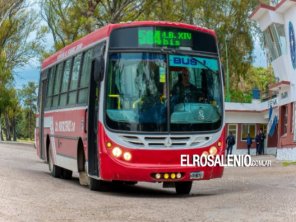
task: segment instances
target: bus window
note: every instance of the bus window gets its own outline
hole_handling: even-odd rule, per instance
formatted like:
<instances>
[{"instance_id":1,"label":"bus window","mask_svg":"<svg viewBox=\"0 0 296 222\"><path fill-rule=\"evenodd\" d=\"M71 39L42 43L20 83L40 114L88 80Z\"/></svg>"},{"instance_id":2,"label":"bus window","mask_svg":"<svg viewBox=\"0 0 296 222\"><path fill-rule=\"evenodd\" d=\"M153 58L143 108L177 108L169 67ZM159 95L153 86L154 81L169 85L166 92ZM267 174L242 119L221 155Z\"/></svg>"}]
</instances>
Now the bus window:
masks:
<instances>
[{"instance_id":1,"label":"bus window","mask_svg":"<svg viewBox=\"0 0 296 222\"><path fill-rule=\"evenodd\" d=\"M84 55L83 63L82 66L82 70L80 79L79 92L78 99L78 103L81 104L86 103L88 98L88 88L91 71L91 65L93 53L93 49L89 49Z\"/></svg>"},{"instance_id":2,"label":"bus window","mask_svg":"<svg viewBox=\"0 0 296 222\"><path fill-rule=\"evenodd\" d=\"M171 106L170 113L171 111L170 127L171 131L191 131L214 130L220 127L222 119L222 99L221 90L222 88L219 73L218 59L214 58L200 57L195 56L173 55L169 55L170 75L170 85L171 93L170 98Z\"/></svg>"},{"instance_id":3,"label":"bus window","mask_svg":"<svg viewBox=\"0 0 296 222\"><path fill-rule=\"evenodd\" d=\"M107 123L110 128L122 130L123 129L133 130L137 129L143 131L163 131L167 129L166 116L166 105L165 98L167 98L165 89L166 73L166 59L165 55L150 53L114 53L110 55L109 71L107 83Z\"/></svg>"},{"instance_id":4,"label":"bus window","mask_svg":"<svg viewBox=\"0 0 296 222\"><path fill-rule=\"evenodd\" d=\"M71 58L69 59L65 62L65 66L63 74L61 90L60 101L60 106L65 106L67 102L67 95L69 79L71 66L71 60L72 60Z\"/></svg>"},{"instance_id":5,"label":"bus window","mask_svg":"<svg viewBox=\"0 0 296 222\"><path fill-rule=\"evenodd\" d=\"M74 104L76 103L77 91L78 81L79 73L80 69L81 61L82 54L78 54L80 55L75 56L73 64L73 66L71 78L69 93L69 99L68 104Z\"/></svg>"},{"instance_id":6,"label":"bus window","mask_svg":"<svg viewBox=\"0 0 296 222\"><path fill-rule=\"evenodd\" d=\"M59 94L61 82L62 72L63 67L63 63L61 63L57 66L57 70L56 74L54 87L53 92L53 100L52 105L53 107L57 107L58 105Z\"/></svg>"},{"instance_id":7,"label":"bus window","mask_svg":"<svg viewBox=\"0 0 296 222\"><path fill-rule=\"evenodd\" d=\"M53 85L54 81L55 67L52 67L49 72L49 83L48 87L47 96L46 108L50 108L52 103L52 99Z\"/></svg>"}]
</instances>

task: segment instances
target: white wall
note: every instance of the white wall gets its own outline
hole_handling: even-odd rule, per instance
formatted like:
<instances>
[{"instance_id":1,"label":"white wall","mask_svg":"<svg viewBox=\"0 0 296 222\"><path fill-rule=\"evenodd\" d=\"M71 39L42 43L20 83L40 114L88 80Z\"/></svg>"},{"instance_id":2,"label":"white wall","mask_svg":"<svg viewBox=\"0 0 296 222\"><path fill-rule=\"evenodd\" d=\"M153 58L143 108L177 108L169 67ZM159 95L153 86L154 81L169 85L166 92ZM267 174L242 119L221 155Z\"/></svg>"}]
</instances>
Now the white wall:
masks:
<instances>
[{"instance_id":1,"label":"white wall","mask_svg":"<svg viewBox=\"0 0 296 222\"><path fill-rule=\"evenodd\" d=\"M278 77L280 81L290 81L289 78L289 66L291 66L291 62L289 62L290 58L290 55L286 54L283 55L272 61L272 67L274 71L275 77ZM288 48L289 44L287 41L287 46ZM288 49L287 50L288 52Z\"/></svg>"},{"instance_id":2,"label":"white wall","mask_svg":"<svg viewBox=\"0 0 296 222\"><path fill-rule=\"evenodd\" d=\"M269 120L265 119L264 118L264 113L254 112L236 112L226 111L225 118L225 122L228 123L250 123L267 124Z\"/></svg>"},{"instance_id":3,"label":"white wall","mask_svg":"<svg viewBox=\"0 0 296 222\"><path fill-rule=\"evenodd\" d=\"M277 159L281 160L294 161L296 160L296 147L293 147L289 148L283 148L277 149Z\"/></svg>"},{"instance_id":4,"label":"white wall","mask_svg":"<svg viewBox=\"0 0 296 222\"><path fill-rule=\"evenodd\" d=\"M267 29L272 23L284 24L284 20L281 14L279 14L273 11L267 11L261 18L258 22L259 22L261 31L263 31Z\"/></svg>"}]
</instances>

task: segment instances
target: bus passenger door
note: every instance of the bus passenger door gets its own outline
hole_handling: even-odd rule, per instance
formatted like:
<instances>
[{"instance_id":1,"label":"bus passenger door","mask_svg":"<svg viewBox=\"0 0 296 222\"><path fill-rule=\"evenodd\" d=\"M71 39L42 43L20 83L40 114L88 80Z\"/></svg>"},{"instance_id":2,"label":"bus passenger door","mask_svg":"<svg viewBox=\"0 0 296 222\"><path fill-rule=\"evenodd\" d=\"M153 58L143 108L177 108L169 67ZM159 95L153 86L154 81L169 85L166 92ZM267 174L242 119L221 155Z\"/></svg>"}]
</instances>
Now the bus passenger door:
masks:
<instances>
[{"instance_id":1,"label":"bus passenger door","mask_svg":"<svg viewBox=\"0 0 296 222\"><path fill-rule=\"evenodd\" d=\"M98 143L97 139L98 127L98 106L99 88L96 86L98 85L93 79L93 77L91 77L90 82L89 96L88 117L88 128L87 132L88 146L88 174L92 176L99 176L98 165L99 167L98 158Z\"/></svg>"},{"instance_id":2,"label":"bus passenger door","mask_svg":"<svg viewBox=\"0 0 296 222\"><path fill-rule=\"evenodd\" d=\"M97 138L99 138L98 133L98 124L99 108L100 86L101 82L96 80L95 75L101 71L98 67L95 59L103 56L104 54L105 43L101 43L96 47L94 49L94 58L95 58L92 62L89 93L88 117L88 126L87 130L88 146L88 175L95 177L100 177L99 165L99 150Z\"/></svg>"},{"instance_id":3,"label":"bus passenger door","mask_svg":"<svg viewBox=\"0 0 296 222\"><path fill-rule=\"evenodd\" d=\"M41 82L40 87L42 88L38 91L40 92L39 95L39 152L38 152L41 159L46 160L46 149L44 135L44 113L45 101L47 90L47 73L45 72L43 72L41 76Z\"/></svg>"}]
</instances>

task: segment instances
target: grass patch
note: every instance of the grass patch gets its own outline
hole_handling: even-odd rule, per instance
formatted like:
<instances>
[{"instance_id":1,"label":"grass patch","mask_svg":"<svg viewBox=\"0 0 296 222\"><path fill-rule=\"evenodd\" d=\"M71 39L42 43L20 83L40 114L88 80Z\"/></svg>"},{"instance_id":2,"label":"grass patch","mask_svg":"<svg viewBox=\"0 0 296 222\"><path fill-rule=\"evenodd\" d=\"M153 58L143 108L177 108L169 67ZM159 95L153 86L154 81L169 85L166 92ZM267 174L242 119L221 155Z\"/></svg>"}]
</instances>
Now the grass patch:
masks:
<instances>
[{"instance_id":1,"label":"grass patch","mask_svg":"<svg viewBox=\"0 0 296 222\"><path fill-rule=\"evenodd\" d=\"M284 161L282 164L283 166L296 165L296 161Z\"/></svg>"},{"instance_id":2,"label":"grass patch","mask_svg":"<svg viewBox=\"0 0 296 222\"><path fill-rule=\"evenodd\" d=\"M17 139L17 142L23 142L30 143L34 143L34 140L26 139Z\"/></svg>"}]
</instances>

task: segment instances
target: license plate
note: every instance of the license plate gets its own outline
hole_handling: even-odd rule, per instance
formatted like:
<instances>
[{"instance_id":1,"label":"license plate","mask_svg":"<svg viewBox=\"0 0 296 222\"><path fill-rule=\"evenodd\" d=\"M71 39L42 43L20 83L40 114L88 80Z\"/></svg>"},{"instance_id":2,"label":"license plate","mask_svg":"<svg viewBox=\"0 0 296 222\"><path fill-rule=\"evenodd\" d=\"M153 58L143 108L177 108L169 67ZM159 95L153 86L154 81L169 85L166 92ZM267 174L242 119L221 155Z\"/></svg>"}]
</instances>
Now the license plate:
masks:
<instances>
[{"instance_id":1,"label":"license plate","mask_svg":"<svg viewBox=\"0 0 296 222\"><path fill-rule=\"evenodd\" d=\"M203 171L200 171L196 172L191 172L190 175L190 179L202 179L204 176L204 172Z\"/></svg>"}]
</instances>

